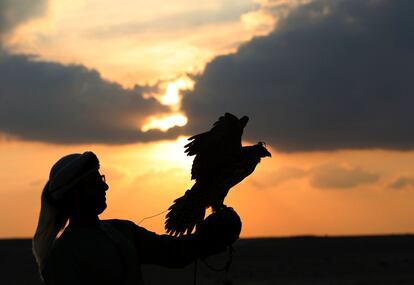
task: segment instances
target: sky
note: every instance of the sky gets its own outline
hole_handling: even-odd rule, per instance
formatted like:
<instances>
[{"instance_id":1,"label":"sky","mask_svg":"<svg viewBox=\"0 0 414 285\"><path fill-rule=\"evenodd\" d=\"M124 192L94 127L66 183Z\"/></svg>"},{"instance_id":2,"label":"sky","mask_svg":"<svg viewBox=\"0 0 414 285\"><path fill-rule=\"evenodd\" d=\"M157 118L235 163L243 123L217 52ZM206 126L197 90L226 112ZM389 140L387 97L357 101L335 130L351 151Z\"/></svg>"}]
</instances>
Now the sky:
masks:
<instances>
[{"instance_id":1,"label":"sky","mask_svg":"<svg viewBox=\"0 0 414 285\"><path fill-rule=\"evenodd\" d=\"M189 136L209 130L218 117L227 112L251 118L243 134L243 145L265 141L273 157L263 159L253 174L231 190L225 202L237 211L243 222L242 237L257 237L307 235L344 235L414 233L414 136L412 132L414 93L412 75L414 71L414 2L399 0L216 0L126 1L96 0L46 0L22 1L0 0L0 179L0 238L30 237L35 230L40 206L40 193L47 180L51 166L63 155L91 150L97 154L110 188L107 194L108 208L100 217L127 219L158 233L163 233L164 214L142 221L146 217L163 212L194 183L190 178L192 158L185 155L184 146Z\"/></svg>"}]
</instances>

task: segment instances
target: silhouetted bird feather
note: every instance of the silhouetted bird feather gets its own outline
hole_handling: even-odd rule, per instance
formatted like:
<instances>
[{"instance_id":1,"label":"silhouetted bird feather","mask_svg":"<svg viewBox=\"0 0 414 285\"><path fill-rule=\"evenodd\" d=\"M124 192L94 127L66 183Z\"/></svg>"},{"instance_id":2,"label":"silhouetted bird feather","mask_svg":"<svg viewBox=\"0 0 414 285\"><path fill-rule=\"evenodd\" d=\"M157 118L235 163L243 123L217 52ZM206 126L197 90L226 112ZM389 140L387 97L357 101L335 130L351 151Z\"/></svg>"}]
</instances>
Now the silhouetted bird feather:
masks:
<instances>
[{"instance_id":1,"label":"silhouetted bird feather","mask_svg":"<svg viewBox=\"0 0 414 285\"><path fill-rule=\"evenodd\" d=\"M191 178L197 180L192 188L186 191L183 196L175 200L166 216L165 229L169 234L178 236L191 233L196 226L204 219L206 208L211 206L213 211L217 211L225 207L224 200L230 189L252 173L262 157L272 156L267 150L264 143L260 142L255 145L251 146L242 147L241 138L245 127L249 119L246 115L240 119L229 113L224 114L226 115L220 117L218 121L214 123L213 128L209 131L193 136L188 139L190 141L185 147L185 153L190 156L195 155L191 171Z\"/></svg>"}]
</instances>

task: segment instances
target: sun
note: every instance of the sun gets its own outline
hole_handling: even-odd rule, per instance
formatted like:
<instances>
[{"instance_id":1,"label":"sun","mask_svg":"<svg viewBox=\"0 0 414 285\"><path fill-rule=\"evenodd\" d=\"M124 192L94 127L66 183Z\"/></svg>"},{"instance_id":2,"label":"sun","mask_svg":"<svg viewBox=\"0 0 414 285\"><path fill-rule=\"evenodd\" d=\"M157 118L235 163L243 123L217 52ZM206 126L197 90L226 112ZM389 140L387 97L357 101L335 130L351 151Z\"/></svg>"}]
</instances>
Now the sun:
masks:
<instances>
[{"instance_id":1,"label":"sun","mask_svg":"<svg viewBox=\"0 0 414 285\"><path fill-rule=\"evenodd\" d=\"M181 109L182 91L192 90L194 86L194 81L187 76L183 76L179 78L168 82L167 82L165 86L165 93L158 95L154 94L153 96L162 104L170 107L172 112L168 114L150 116L145 124L141 127L141 131L146 132L153 129L158 129L164 132L171 128L176 126L181 127L186 125L188 121L187 117L183 113L178 111Z\"/></svg>"},{"instance_id":2,"label":"sun","mask_svg":"<svg viewBox=\"0 0 414 285\"><path fill-rule=\"evenodd\" d=\"M188 120L186 116L184 114L180 113L175 113L171 115L160 116L162 117L154 116L149 118L148 123L144 124L141 129L141 131L146 132L152 129L158 129L165 132L166 131L171 128L177 126L181 127L186 125Z\"/></svg>"},{"instance_id":3,"label":"sun","mask_svg":"<svg viewBox=\"0 0 414 285\"><path fill-rule=\"evenodd\" d=\"M160 98L160 102L164 105L173 106L179 108L180 106L182 96L180 92L180 91L187 90L192 90L194 86L194 81L189 78L186 76L187 77L182 77L174 81L168 82L166 88L165 94Z\"/></svg>"}]
</instances>

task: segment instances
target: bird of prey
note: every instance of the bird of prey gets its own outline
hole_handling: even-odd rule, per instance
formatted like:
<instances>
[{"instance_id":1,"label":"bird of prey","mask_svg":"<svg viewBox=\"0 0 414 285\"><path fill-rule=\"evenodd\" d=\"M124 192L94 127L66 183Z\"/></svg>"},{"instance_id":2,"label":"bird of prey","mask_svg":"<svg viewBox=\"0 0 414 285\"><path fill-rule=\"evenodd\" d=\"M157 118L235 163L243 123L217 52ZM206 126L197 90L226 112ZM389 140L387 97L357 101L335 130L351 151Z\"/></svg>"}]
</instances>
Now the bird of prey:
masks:
<instances>
[{"instance_id":1,"label":"bird of prey","mask_svg":"<svg viewBox=\"0 0 414 285\"><path fill-rule=\"evenodd\" d=\"M193 136L188 139L190 141L185 147L185 152L189 156L195 156L192 166L191 173L191 178L196 181L190 190L187 190L183 196L175 200L166 216L165 227L167 233L171 235L178 236L191 233L196 226L204 219L206 208L211 207L214 212L226 207L224 204L224 200L230 189L252 173L257 165L263 157L271 156L264 143L259 141L256 145L248 146L242 146L241 138L245 127L249 119L246 115L239 119L234 115L226 112L225 115L220 117L218 121L214 123L213 128L209 131Z\"/></svg>"}]
</instances>

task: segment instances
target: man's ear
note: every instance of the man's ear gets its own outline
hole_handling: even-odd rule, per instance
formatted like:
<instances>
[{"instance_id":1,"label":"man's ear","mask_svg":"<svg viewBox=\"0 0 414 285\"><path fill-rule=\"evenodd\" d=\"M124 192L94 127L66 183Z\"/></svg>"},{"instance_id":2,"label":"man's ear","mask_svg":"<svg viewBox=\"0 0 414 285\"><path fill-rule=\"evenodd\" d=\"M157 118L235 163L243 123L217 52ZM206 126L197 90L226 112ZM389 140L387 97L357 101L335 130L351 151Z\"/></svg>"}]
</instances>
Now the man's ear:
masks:
<instances>
[{"instance_id":1,"label":"man's ear","mask_svg":"<svg viewBox=\"0 0 414 285\"><path fill-rule=\"evenodd\" d=\"M56 206L59 210L68 215L71 215L73 212L77 202L76 203L77 198L76 197L76 192L78 191L69 191L65 193L59 201L57 201Z\"/></svg>"}]
</instances>

